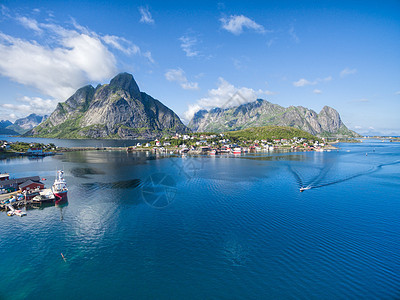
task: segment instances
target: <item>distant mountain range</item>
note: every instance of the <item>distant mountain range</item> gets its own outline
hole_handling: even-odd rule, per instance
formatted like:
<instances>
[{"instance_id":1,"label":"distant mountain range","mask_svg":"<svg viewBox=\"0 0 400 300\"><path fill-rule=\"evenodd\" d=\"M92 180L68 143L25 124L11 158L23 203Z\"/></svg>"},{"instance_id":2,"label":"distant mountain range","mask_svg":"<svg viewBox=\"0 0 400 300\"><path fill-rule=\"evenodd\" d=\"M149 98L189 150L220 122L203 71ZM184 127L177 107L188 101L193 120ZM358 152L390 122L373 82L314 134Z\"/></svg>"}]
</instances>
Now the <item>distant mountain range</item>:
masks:
<instances>
[{"instance_id":1,"label":"distant mountain range","mask_svg":"<svg viewBox=\"0 0 400 300\"><path fill-rule=\"evenodd\" d=\"M9 124L5 127L15 131L19 128L25 129L37 123L41 123L27 132L24 136L32 136L54 138L96 138L135 139L152 139L177 133L198 132L222 132L269 125L286 126L297 128L314 135L329 137L355 137L360 136L345 126L336 110L326 105L319 114L310 109L300 106L291 106L286 108L261 99L248 103L229 108L214 108L210 110L199 110L186 127L178 116L170 109L157 100L140 90L132 75L127 73L121 73L112 79L109 84L98 85L95 89L91 84L78 89L67 101L58 104L54 112L45 120L40 122L31 115L22 121L18 120L13 125Z\"/></svg>"},{"instance_id":2,"label":"distant mountain range","mask_svg":"<svg viewBox=\"0 0 400 300\"><path fill-rule=\"evenodd\" d=\"M0 134L7 135L18 135L23 134L30 130L39 124L48 117L46 116L48 115L42 116L34 114L30 114L30 115L24 118L17 119L14 123L8 120L4 120L0 121Z\"/></svg>"},{"instance_id":3,"label":"distant mountain range","mask_svg":"<svg viewBox=\"0 0 400 300\"><path fill-rule=\"evenodd\" d=\"M98 85L95 89L91 84L78 89L67 101L58 104L55 110L46 121L29 131L25 135L56 138L105 138L128 139L150 139L162 136L166 134L185 133L190 131L181 121L179 117L170 109L157 100L140 90L132 75L127 73L121 73L112 79L109 84Z\"/></svg>"},{"instance_id":4,"label":"distant mountain range","mask_svg":"<svg viewBox=\"0 0 400 300\"><path fill-rule=\"evenodd\" d=\"M339 113L331 107L325 106L319 114L312 110L301 106L291 106L287 108L274 104L262 99L259 99L253 102L229 108L214 108L210 110L201 110L197 112L187 126L194 131L201 132L222 132L269 125L286 126L294 127L303 130L312 134L324 137L357 137L359 135L353 131L349 130L341 120Z\"/></svg>"}]
</instances>

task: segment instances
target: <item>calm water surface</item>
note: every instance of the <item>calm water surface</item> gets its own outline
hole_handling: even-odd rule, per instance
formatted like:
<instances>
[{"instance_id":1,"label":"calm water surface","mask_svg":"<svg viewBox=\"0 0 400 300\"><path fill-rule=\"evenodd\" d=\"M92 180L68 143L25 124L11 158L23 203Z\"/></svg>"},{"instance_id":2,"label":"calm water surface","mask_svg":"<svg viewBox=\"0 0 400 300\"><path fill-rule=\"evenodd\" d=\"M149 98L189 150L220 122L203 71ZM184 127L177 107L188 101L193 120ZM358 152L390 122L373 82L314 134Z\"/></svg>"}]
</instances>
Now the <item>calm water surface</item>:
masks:
<instances>
[{"instance_id":1,"label":"calm water surface","mask_svg":"<svg viewBox=\"0 0 400 300\"><path fill-rule=\"evenodd\" d=\"M34 175L47 178L46 185L50 186L55 177L55 170L63 167L69 188L68 205L27 210L28 216L21 218L0 212L0 299L106 299L118 297L122 299L394 299L400 299L400 143L385 143L369 141L361 144L340 144L340 151L325 152L273 153L249 154L245 156L187 157L157 157L153 154L110 151L77 152L36 160L18 158L0 162L0 171L7 171L15 177ZM300 186L311 187L300 194Z\"/></svg>"}]
</instances>

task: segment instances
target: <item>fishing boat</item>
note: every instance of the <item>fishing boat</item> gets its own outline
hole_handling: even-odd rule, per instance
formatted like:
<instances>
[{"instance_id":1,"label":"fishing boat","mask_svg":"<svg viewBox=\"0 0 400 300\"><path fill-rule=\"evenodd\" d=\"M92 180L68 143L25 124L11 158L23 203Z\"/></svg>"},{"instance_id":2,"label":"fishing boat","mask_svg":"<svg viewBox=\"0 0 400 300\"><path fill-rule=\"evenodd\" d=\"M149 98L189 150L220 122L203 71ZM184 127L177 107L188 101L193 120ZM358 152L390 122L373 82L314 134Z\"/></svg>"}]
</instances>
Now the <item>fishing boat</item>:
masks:
<instances>
[{"instance_id":1,"label":"fishing boat","mask_svg":"<svg viewBox=\"0 0 400 300\"><path fill-rule=\"evenodd\" d=\"M66 198L68 190L66 182L64 178L64 173L62 170L58 170L57 173L57 175L53 185L52 188L51 187L53 193L56 198L61 199Z\"/></svg>"},{"instance_id":2,"label":"fishing boat","mask_svg":"<svg viewBox=\"0 0 400 300\"><path fill-rule=\"evenodd\" d=\"M45 189L41 191L40 191L39 195L36 196L31 199L35 202L53 202L55 199L55 195L54 195L52 190L50 189Z\"/></svg>"}]
</instances>

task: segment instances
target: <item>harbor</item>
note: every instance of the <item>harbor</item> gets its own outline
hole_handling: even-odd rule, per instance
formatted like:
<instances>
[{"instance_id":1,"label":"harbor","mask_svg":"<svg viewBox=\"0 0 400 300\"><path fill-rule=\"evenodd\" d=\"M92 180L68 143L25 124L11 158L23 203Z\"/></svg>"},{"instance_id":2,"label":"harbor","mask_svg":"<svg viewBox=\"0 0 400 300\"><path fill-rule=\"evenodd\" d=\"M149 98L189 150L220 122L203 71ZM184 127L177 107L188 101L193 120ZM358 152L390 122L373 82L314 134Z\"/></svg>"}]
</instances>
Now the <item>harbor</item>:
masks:
<instances>
[{"instance_id":1,"label":"harbor","mask_svg":"<svg viewBox=\"0 0 400 300\"><path fill-rule=\"evenodd\" d=\"M41 180L47 180L44 178L40 178L39 176L35 176L11 179L10 178L8 173L4 173L0 174L0 193L0 210L5 211L9 217L15 215L23 217L27 213L22 211L19 209L25 207L37 207L46 204L67 201L67 193L68 189L63 174L63 170L58 170L55 181L51 188L45 188Z\"/></svg>"}]
</instances>

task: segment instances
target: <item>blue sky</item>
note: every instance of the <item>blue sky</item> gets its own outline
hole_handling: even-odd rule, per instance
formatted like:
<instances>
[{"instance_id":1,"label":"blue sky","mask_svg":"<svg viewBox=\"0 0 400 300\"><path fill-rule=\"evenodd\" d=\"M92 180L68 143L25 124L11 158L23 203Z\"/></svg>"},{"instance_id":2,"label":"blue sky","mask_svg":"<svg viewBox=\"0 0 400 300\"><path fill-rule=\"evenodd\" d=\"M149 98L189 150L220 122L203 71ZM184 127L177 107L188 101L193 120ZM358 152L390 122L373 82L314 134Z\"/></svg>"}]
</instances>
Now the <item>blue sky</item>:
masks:
<instances>
[{"instance_id":1,"label":"blue sky","mask_svg":"<svg viewBox=\"0 0 400 300\"><path fill-rule=\"evenodd\" d=\"M262 98L283 106L301 105L319 112L325 104L338 110L345 124L351 129L363 134L379 133L400 135L400 1L232 1L226 2L152 1L24 1L0 1L0 119L14 120L34 112L41 114L51 113L57 102L64 101L78 88L87 84L106 83L119 72L132 73L141 89L171 108L184 120L188 121L197 109L218 106L230 106L227 102L236 92L241 94L244 102Z\"/></svg>"}]
</instances>

